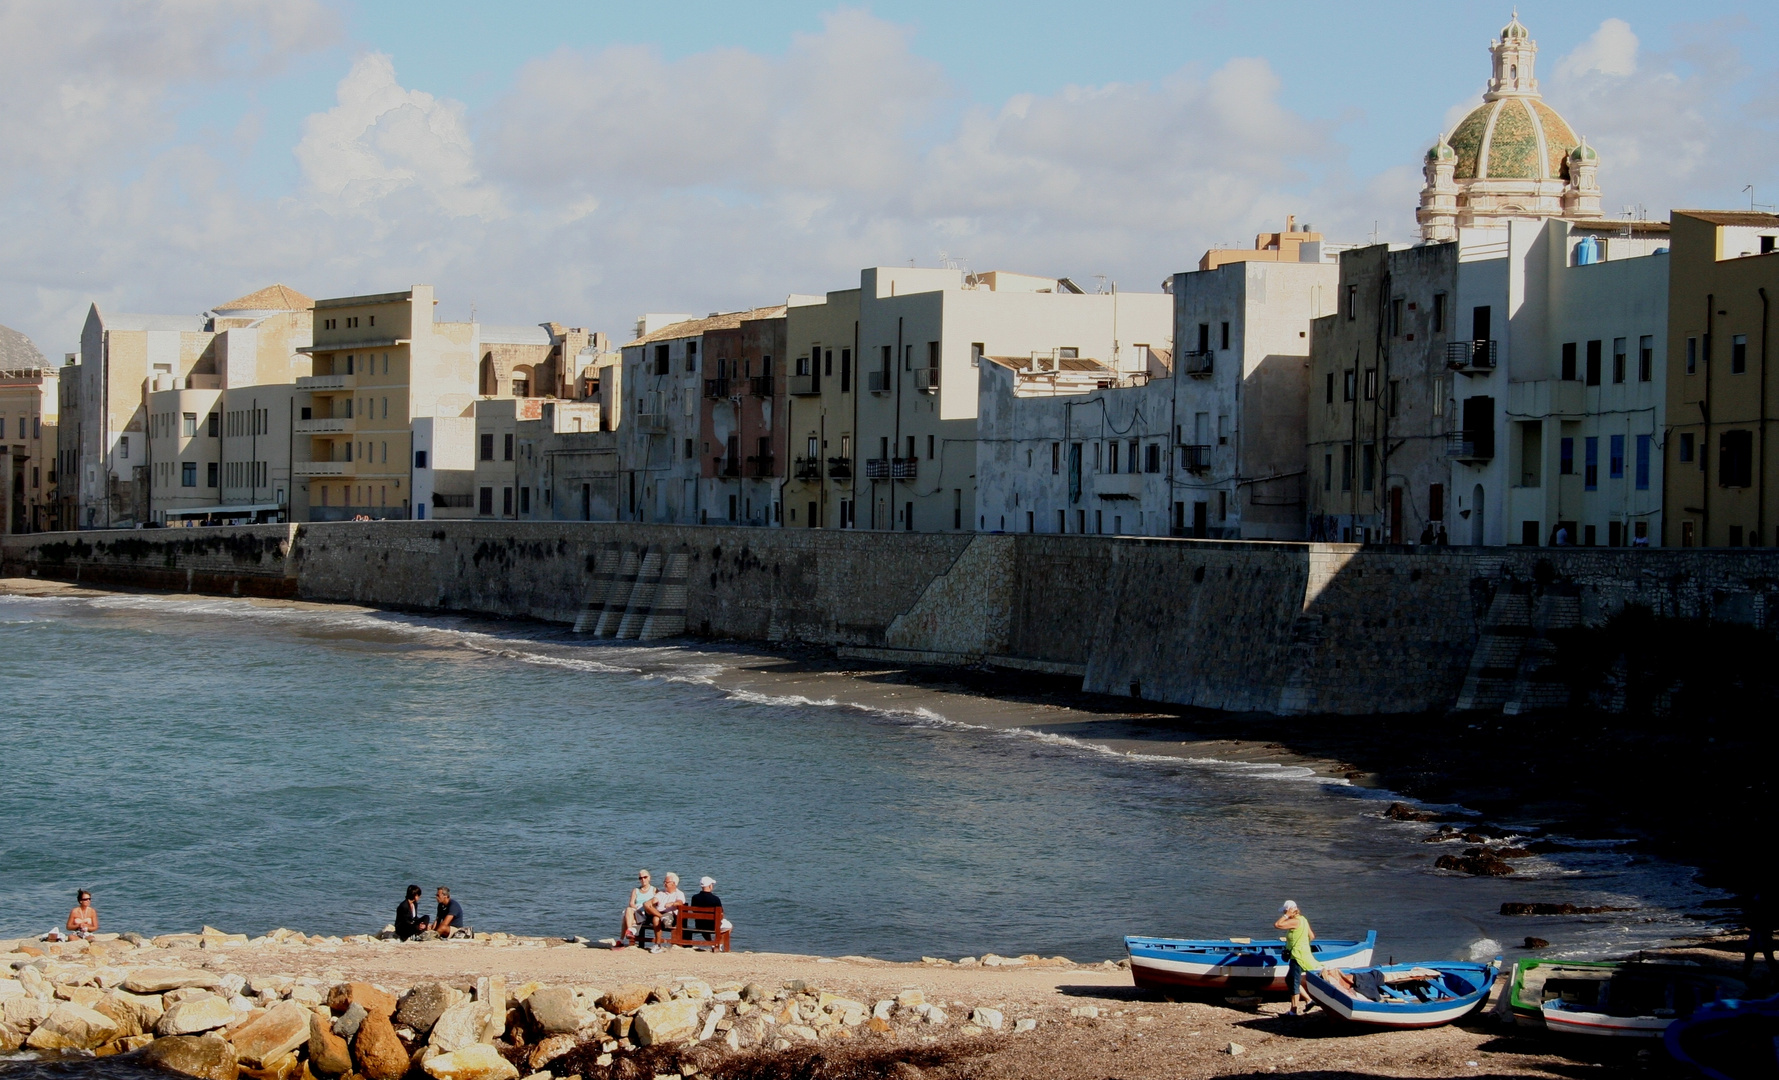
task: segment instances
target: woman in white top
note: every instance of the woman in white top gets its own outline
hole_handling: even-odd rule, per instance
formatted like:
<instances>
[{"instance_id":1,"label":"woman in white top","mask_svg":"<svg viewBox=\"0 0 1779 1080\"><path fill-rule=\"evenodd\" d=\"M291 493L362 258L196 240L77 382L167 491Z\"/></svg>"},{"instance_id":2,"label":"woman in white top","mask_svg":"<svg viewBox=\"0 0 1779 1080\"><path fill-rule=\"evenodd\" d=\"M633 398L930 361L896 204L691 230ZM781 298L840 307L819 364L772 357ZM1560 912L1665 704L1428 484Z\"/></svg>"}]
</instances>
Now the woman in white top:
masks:
<instances>
[{"instance_id":1,"label":"woman in white top","mask_svg":"<svg viewBox=\"0 0 1779 1080\"><path fill-rule=\"evenodd\" d=\"M618 948L636 942L640 913L644 906L657 895L657 890L652 886L650 872L645 869L638 872L639 885L631 892L627 906L623 913L621 931L618 941Z\"/></svg>"}]
</instances>

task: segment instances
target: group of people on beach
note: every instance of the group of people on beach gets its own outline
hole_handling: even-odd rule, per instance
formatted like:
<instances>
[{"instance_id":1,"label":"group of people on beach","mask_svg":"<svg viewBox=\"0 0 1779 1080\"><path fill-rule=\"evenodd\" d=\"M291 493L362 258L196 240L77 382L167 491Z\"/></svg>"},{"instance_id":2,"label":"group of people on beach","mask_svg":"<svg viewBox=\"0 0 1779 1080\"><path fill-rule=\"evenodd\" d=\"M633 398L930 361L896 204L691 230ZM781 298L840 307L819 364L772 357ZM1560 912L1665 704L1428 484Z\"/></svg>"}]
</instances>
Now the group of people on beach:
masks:
<instances>
[{"instance_id":1,"label":"group of people on beach","mask_svg":"<svg viewBox=\"0 0 1779 1080\"><path fill-rule=\"evenodd\" d=\"M434 916L421 915L419 910L422 891L418 885L409 885L405 898L398 908L395 923L396 937L404 942L425 935L433 935L425 940L471 937L473 931L468 927L461 903L452 898L448 887L440 886L436 892L437 907Z\"/></svg>"},{"instance_id":2,"label":"group of people on beach","mask_svg":"<svg viewBox=\"0 0 1779 1080\"><path fill-rule=\"evenodd\" d=\"M673 930L681 916L691 909L722 909L722 901L713 891L716 881L708 876L700 878L700 890L688 900L680 888L680 877L673 871L665 872L662 889L653 885L650 871L643 869L638 871L638 884L631 892L622 916L620 932L613 948L637 945L644 931L654 931L655 941L648 947L655 952L662 950L661 933ZM699 932L707 938L720 927L706 924L707 919L687 923L686 930ZM729 930L733 926L727 918L722 918L720 929Z\"/></svg>"}]
</instances>

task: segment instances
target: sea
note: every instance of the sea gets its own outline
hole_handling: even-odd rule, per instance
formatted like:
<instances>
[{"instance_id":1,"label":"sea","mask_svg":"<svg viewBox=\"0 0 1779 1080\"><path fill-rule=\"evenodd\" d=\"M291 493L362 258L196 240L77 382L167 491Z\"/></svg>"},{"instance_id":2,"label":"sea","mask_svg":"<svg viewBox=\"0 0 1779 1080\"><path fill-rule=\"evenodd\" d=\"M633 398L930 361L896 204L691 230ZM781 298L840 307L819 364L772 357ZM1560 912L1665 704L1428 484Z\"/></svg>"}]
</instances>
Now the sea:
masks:
<instances>
[{"instance_id":1,"label":"sea","mask_svg":"<svg viewBox=\"0 0 1779 1080\"><path fill-rule=\"evenodd\" d=\"M1547 939L1557 957L1614 957L1704 929L1716 893L1695 883L1694 872L1619 842L1578 838L1573 850L1521 861L1513 878L1477 879L1435 870L1431 826L1386 818L1393 793L1356 785L1316 763L1212 752L1154 723L1014 694L1006 701L931 685L865 663L823 661L702 643L611 643L552 627L291 603L128 594L0 595L0 738L6 764L0 803L0 939L42 933L63 921L78 889L91 890L105 930L375 933L391 922L407 885L449 886L475 930L594 939L612 936L638 869L715 879L739 949L890 958L1059 955L1086 962L1123 956L1123 935L1267 936L1282 900L1296 899L1324 939L1378 932L1380 960L1516 955L1527 934ZM1504 900L1631 908L1597 916L1514 918L1497 914Z\"/></svg>"}]
</instances>

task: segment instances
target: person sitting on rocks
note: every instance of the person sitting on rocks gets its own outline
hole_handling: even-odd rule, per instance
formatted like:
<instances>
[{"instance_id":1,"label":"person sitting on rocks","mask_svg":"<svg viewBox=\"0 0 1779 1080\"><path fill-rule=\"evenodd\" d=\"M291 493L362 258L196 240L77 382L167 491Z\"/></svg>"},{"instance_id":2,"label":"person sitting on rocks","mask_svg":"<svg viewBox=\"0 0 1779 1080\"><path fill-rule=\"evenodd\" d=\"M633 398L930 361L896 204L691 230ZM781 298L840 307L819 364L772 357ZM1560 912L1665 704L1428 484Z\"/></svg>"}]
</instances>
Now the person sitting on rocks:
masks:
<instances>
[{"instance_id":1,"label":"person sitting on rocks","mask_svg":"<svg viewBox=\"0 0 1779 1080\"><path fill-rule=\"evenodd\" d=\"M464 912L459 902L452 900L449 888L440 886L437 890L437 910L433 928L440 938L469 937L471 933L465 922Z\"/></svg>"},{"instance_id":2,"label":"person sitting on rocks","mask_svg":"<svg viewBox=\"0 0 1779 1080\"><path fill-rule=\"evenodd\" d=\"M90 892L82 889L77 891L77 904L70 912L66 922L66 929L71 936L85 938L99 932L99 919L96 910L92 905Z\"/></svg>"},{"instance_id":3,"label":"person sitting on rocks","mask_svg":"<svg viewBox=\"0 0 1779 1080\"><path fill-rule=\"evenodd\" d=\"M616 946L620 948L636 943L642 921L645 917L644 908L655 895L657 890L652 885L650 872L645 869L638 872L638 885L632 891L622 917L621 930Z\"/></svg>"},{"instance_id":4,"label":"person sitting on rocks","mask_svg":"<svg viewBox=\"0 0 1779 1080\"><path fill-rule=\"evenodd\" d=\"M643 907L645 924L656 930L656 941L651 947L652 951L660 951L662 947L659 941L660 932L673 927L680 911L686 904L685 894L679 889L679 879L677 873L669 872L664 876L664 888L656 892Z\"/></svg>"},{"instance_id":5,"label":"person sitting on rocks","mask_svg":"<svg viewBox=\"0 0 1779 1080\"><path fill-rule=\"evenodd\" d=\"M407 887L405 899L398 908L395 920L396 935L399 940L406 941L431 928L431 917L420 914L418 906L422 891L418 885L411 885Z\"/></svg>"}]
</instances>

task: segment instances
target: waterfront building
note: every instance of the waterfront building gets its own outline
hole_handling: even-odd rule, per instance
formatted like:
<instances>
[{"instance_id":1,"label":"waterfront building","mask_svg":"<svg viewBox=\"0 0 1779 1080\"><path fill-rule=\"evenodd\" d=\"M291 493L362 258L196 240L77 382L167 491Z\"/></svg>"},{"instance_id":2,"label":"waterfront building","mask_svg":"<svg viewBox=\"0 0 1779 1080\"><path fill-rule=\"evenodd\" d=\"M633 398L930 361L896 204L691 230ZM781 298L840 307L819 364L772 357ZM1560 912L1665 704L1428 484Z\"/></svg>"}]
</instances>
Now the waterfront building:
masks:
<instances>
[{"instance_id":1,"label":"waterfront building","mask_svg":"<svg viewBox=\"0 0 1779 1080\"><path fill-rule=\"evenodd\" d=\"M578 434L606 436L597 444L615 449L615 436L602 430L601 406L598 400L574 401L536 397L509 397L480 399L474 404L475 456L473 482L475 497L473 517L480 519L554 519L552 515L534 510L534 498L547 497L555 490L549 461L538 464L534 459L538 453L551 454L566 449L567 437ZM604 490L613 479L609 463L601 493L609 505L611 492ZM595 520L574 514L565 519ZM545 436L564 436L563 440L549 440Z\"/></svg>"},{"instance_id":2,"label":"waterfront building","mask_svg":"<svg viewBox=\"0 0 1779 1080\"><path fill-rule=\"evenodd\" d=\"M851 528L856 526L855 455L859 289L832 291L820 299L792 297L786 316L786 333L791 358L786 380L785 408L791 465L784 484L785 527Z\"/></svg>"},{"instance_id":3,"label":"waterfront building","mask_svg":"<svg viewBox=\"0 0 1779 1080\"><path fill-rule=\"evenodd\" d=\"M436 322L433 287L417 284L407 291L317 300L313 312L313 374L298 381L298 389L308 394L295 427L298 449L294 472L306 490L307 521L420 517L412 473L421 466L437 472L436 456L454 454L447 437L474 439L473 404L481 354L475 322ZM414 422L422 418L468 420L468 424L430 424L427 465L415 457Z\"/></svg>"},{"instance_id":4,"label":"waterfront building","mask_svg":"<svg viewBox=\"0 0 1779 1080\"><path fill-rule=\"evenodd\" d=\"M1156 354L1171 351L1173 301L1163 293L1085 293L1069 279L996 272L968 274L961 270L876 267L861 271L859 333L856 455L864 460L863 486L857 486L861 527L910 531L989 531L999 524L1009 492L998 489L978 504L978 404L982 389L981 366L985 356L1016 361L1031 380L1056 382L1060 393L1149 379ZM1093 382L1083 388L1081 375L1091 375Z\"/></svg>"},{"instance_id":5,"label":"waterfront building","mask_svg":"<svg viewBox=\"0 0 1779 1080\"><path fill-rule=\"evenodd\" d=\"M0 532L13 533L41 531L56 527L60 517L56 493L58 477L56 455L60 399L59 374L26 335L0 325L0 459Z\"/></svg>"},{"instance_id":6,"label":"waterfront building","mask_svg":"<svg viewBox=\"0 0 1779 1080\"><path fill-rule=\"evenodd\" d=\"M1769 438L1769 418L1779 414L1779 380L1768 379L1770 308L1779 295L1779 216L1766 212L1673 210L1668 303L1666 398L1665 543L1683 546L1735 547L1779 544L1779 452Z\"/></svg>"},{"instance_id":7,"label":"waterfront building","mask_svg":"<svg viewBox=\"0 0 1779 1080\"><path fill-rule=\"evenodd\" d=\"M506 325L476 324L481 356L478 369L478 393L483 397L577 399L586 396L587 371L600 355L612 351L606 334L550 322L531 325Z\"/></svg>"},{"instance_id":8,"label":"waterfront building","mask_svg":"<svg viewBox=\"0 0 1779 1080\"><path fill-rule=\"evenodd\" d=\"M518 517L525 520L619 521L621 506L618 460L619 432L602 424L602 404L597 401L539 401L537 417L516 421L515 482L518 489Z\"/></svg>"},{"instance_id":9,"label":"waterfront building","mask_svg":"<svg viewBox=\"0 0 1779 1080\"><path fill-rule=\"evenodd\" d=\"M665 323L662 316L645 316L638 322L638 337L623 346L621 385L633 412L623 421L620 453L622 514L625 520L686 523L774 524L778 517L778 481L784 466L783 412L786 305L778 305Z\"/></svg>"},{"instance_id":10,"label":"waterfront building","mask_svg":"<svg viewBox=\"0 0 1779 1080\"><path fill-rule=\"evenodd\" d=\"M71 530L79 527L78 478L80 474L80 438L83 428L80 391L79 352L64 353L64 363L58 372L57 384L58 414L56 430L54 504L50 528L58 530Z\"/></svg>"}]
</instances>

